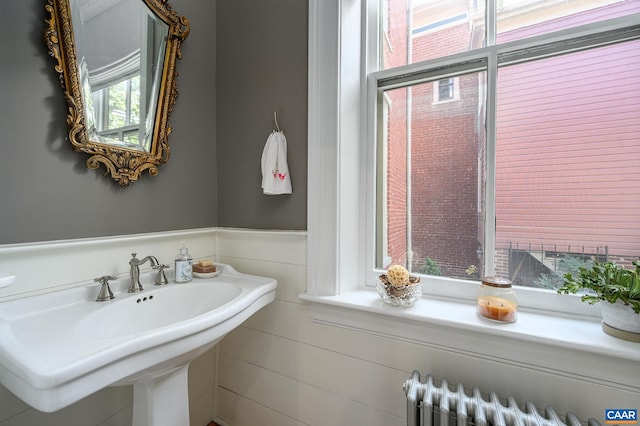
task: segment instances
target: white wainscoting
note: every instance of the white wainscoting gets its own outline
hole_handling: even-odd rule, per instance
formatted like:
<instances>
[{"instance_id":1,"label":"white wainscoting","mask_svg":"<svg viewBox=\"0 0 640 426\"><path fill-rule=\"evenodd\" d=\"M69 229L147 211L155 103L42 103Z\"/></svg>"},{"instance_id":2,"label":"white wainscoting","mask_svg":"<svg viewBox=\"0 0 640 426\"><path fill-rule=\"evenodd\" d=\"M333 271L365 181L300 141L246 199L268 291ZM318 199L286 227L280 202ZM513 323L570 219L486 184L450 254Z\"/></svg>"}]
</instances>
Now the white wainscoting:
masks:
<instances>
[{"instance_id":1,"label":"white wainscoting","mask_svg":"<svg viewBox=\"0 0 640 426\"><path fill-rule=\"evenodd\" d=\"M637 408L640 401L640 379L637 362L630 360L618 360L622 365L597 365L598 356L560 347L545 352L537 343L512 342L525 354L538 354L544 367L531 368L533 363L504 363L490 357L477 357L478 352L452 351L446 345L424 344L438 336L426 337L423 342L403 338L403 330L399 329L397 338L388 333L376 335L366 328L362 330L317 322L312 319L314 306L300 301L298 295L306 290L306 241L293 235L246 234L238 235L230 232L218 237L220 260L244 272L270 276L278 280L277 300L259 312L223 340L218 346L217 421L233 426L274 425L349 425L398 426L406 424L406 407L402 384L414 369L472 387L476 386L487 392L493 390L502 396L512 395L520 402L531 400L541 409L551 404L560 415L572 410L582 421L593 417L604 423L604 408L621 407ZM567 362L593 366L593 375L566 372ZM622 383L617 382L618 373L609 376L607 372L625 369L630 373ZM509 345L503 339L494 343L488 335L484 345ZM372 322L381 320L372 314Z\"/></svg>"},{"instance_id":2,"label":"white wainscoting","mask_svg":"<svg viewBox=\"0 0 640 426\"><path fill-rule=\"evenodd\" d=\"M137 253L139 259L148 255L154 255L162 264L172 264L183 241L194 258L212 258L215 254L215 228L200 229L142 234L89 239L83 239L20 244L0 245L0 272L16 276L16 280L11 286L0 289L0 301L67 288L93 284L93 278L110 274L125 278L129 273L129 262L132 253ZM140 268L141 272L151 271L148 263Z\"/></svg>"},{"instance_id":3,"label":"white wainscoting","mask_svg":"<svg viewBox=\"0 0 640 426\"><path fill-rule=\"evenodd\" d=\"M242 272L272 277L278 280L277 299L231 333L215 348L193 363L190 372L191 426L206 426L211 418L229 426L352 425L405 426L405 398L401 385L414 369L469 386L477 386L486 391L495 390L500 396L512 395L519 401L531 400L540 408L551 404L560 414L572 410L582 421L592 416L603 422L604 408L637 408L640 400L640 380L637 363L628 362L629 380L618 385L611 377L603 383L599 381L612 365L592 365L600 371L592 375L567 375L553 365L563 366L568 362L590 365L593 359L588 355L560 349L541 354L548 369L534 369L515 363L505 364L495 360L389 335L381 335L312 321L312 304L300 301L299 295L307 289L307 237L305 232L259 231L232 229L207 229L105 239L107 251L103 251L101 241L82 241L82 247L46 244L23 247L0 246L0 269L3 273L8 264L20 279L0 295L8 298L70 286L89 285L94 276L108 273L127 274L129 253L137 249L139 255L153 254L165 263L171 260L184 239L195 257L205 257L229 264ZM128 387L108 388L57 413L45 414L29 408L0 386L0 426L62 425L130 426L132 389ZM35 266L46 266L50 274L41 273L41 282L23 275ZM488 338L485 345L502 344ZM74 270L73 265L80 265L84 272ZM530 349L524 343L522 353ZM95 268L83 264L90 261Z\"/></svg>"}]
</instances>

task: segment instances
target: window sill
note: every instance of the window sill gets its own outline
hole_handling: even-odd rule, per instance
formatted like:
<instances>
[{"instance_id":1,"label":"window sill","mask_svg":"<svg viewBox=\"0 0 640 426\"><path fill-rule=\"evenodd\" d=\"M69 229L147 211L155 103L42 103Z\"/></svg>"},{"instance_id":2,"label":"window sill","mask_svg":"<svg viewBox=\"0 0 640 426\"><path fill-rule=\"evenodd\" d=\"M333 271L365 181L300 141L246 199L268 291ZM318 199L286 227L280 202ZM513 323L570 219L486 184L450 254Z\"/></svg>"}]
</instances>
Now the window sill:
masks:
<instances>
[{"instance_id":1,"label":"window sill","mask_svg":"<svg viewBox=\"0 0 640 426\"><path fill-rule=\"evenodd\" d=\"M618 388L640 391L640 384L637 378L629 377L630 368L636 368L640 358L640 344L626 341L604 334L599 321L588 318L555 316L538 312L519 311L517 322L509 324L496 323L477 316L474 303L424 296L411 308L402 308L386 305L373 289L359 289L334 296L311 296L307 294L300 295L301 300L311 303L312 321L435 348L547 372L551 370L559 374L607 383Z\"/></svg>"}]
</instances>

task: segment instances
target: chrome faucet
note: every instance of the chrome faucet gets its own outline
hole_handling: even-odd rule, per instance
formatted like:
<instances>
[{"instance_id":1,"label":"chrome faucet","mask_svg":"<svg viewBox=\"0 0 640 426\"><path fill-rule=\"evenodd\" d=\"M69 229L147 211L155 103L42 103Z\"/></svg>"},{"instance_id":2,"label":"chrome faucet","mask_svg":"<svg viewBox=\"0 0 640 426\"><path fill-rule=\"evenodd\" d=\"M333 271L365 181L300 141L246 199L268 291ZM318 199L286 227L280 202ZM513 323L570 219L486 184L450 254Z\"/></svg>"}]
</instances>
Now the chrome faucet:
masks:
<instances>
[{"instance_id":1,"label":"chrome faucet","mask_svg":"<svg viewBox=\"0 0 640 426\"><path fill-rule=\"evenodd\" d=\"M144 290L139 280L140 275L139 266L150 260L152 267L158 266L159 264L158 260L153 256L147 256L142 259L137 259L137 254L132 252L132 258L129 262L130 266L130 285L128 291L130 293L134 293L139 292Z\"/></svg>"}]
</instances>

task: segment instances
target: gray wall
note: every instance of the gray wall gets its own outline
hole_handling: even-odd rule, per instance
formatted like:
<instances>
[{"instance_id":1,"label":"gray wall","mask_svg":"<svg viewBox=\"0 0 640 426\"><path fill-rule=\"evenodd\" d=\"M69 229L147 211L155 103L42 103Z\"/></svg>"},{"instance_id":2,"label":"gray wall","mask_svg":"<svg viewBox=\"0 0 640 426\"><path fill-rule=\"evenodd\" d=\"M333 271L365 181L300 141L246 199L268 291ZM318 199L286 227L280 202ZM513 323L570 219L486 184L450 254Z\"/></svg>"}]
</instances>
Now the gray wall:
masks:
<instances>
[{"instance_id":1,"label":"gray wall","mask_svg":"<svg viewBox=\"0 0 640 426\"><path fill-rule=\"evenodd\" d=\"M66 104L43 39L46 0L5 0L0 20L0 244L105 236L215 226L296 229L306 229L306 0L226 0L220 1L172 0L173 9L191 20L191 32L183 47L183 59L178 62L179 99L169 120L174 130L170 137L171 158L155 178L146 174L126 190L98 171L85 169L86 155L74 152L67 141ZM289 140L289 163L295 194L287 196L263 196L260 191L260 154L272 126L272 110L279 112L279 121ZM216 79L216 3L223 14L218 22L220 77ZM216 82L220 93L216 101Z\"/></svg>"},{"instance_id":2,"label":"gray wall","mask_svg":"<svg viewBox=\"0 0 640 426\"><path fill-rule=\"evenodd\" d=\"M218 217L220 226L249 228L306 229L307 177L307 31L308 1L302 0L217 0L217 94L218 188L219 192ZM273 111L278 112L278 123L285 133L288 145L288 164L292 182L293 194L270 196L261 192L260 160L266 139L274 128Z\"/></svg>"}]
</instances>

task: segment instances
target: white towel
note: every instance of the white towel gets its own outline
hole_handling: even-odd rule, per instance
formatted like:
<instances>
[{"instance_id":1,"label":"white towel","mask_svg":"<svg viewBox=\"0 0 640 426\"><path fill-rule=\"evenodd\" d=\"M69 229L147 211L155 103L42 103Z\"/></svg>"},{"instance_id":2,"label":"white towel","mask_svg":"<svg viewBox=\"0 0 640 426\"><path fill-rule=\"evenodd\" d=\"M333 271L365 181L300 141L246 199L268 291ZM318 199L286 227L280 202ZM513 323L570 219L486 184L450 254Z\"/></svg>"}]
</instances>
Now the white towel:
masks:
<instances>
[{"instance_id":1,"label":"white towel","mask_svg":"<svg viewBox=\"0 0 640 426\"><path fill-rule=\"evenodd\" d=\"M262 156L261 162L262 168L262 187L264 194L270 195L287 194L292 194L291 180L287 162L287 144L285 136L282 131L273 131L269 136L266 142Z\"/></svg>"}]
</instances>

